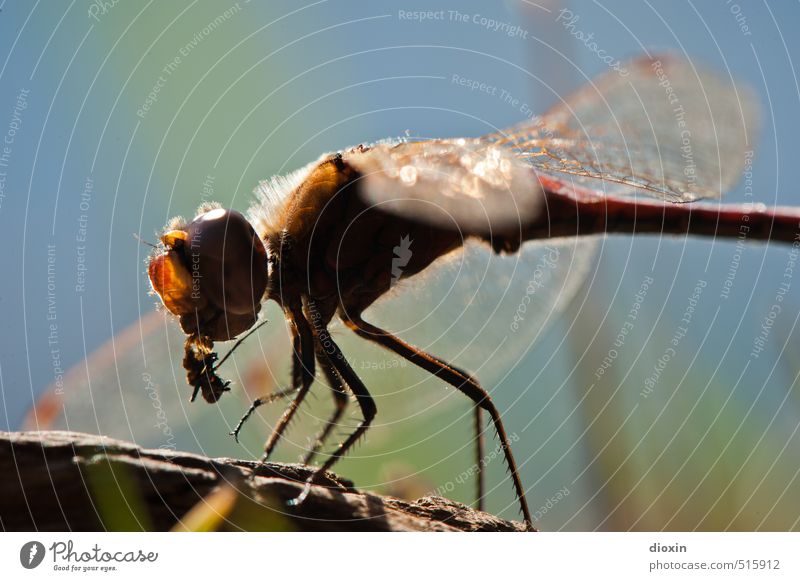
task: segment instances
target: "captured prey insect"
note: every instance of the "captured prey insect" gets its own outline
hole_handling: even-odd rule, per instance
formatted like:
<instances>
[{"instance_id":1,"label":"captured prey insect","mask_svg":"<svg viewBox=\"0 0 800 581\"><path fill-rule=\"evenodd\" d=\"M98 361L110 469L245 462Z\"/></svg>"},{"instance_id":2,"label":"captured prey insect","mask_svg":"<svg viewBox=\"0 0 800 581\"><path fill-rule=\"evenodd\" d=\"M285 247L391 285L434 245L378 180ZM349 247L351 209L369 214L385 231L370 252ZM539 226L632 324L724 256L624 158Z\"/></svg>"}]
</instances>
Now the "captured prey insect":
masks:
<instances>
[{"instance_id":1,"label":"captured prey insect","mask_svg":"<svg viewBox=\"0 0 800 581\"><path fill-rule=\"evenodd\" d=\"M365 320L362 313L391 289L398 278L410 280L455 251L477 242L500 254L512 254L537 240L615 233L669 233L736 237L746 226L748 238L793 242L800 226L800 210L753 205L685 204L704 198L717 198L737 182L750 150L757 112L749 93L679 57L663 56L633 61L626 77L610 72L578 91L544 116L480 138L387 142L360 146L326 156L283 179L264 182L247 216L212 204L202 205L193 221L173 220L161 237L162 244L149 260L149 278L168 311L176 315L186 336L184 362L189 384L209 402L216 402L229 386L220 376L214 342L245 339L257 324L262 301L275 301L283 310L293 336L291 385L253 403L233 432L235 436L256 407L280 397L294 396L265 445L263 460L269 458L309 391L319 368L332 390L334 409L304 459L309 464L320 452L353 395L363 419L325 459L316 475L332 467L369 429L378 412L375 401L328 331L335 317L362 338L386 348L459 390L473 403L479 472L482 468L484 412L497 434L525 523L532 527L531 515L503 420L489 393L473 375ZM406 252L398 269L397 243L413 240L413 252ZM315 480L311 477L295 503L303 502ZM479 503L483 497L483 479L478 477Z\"/></svg>"}]
</instances>

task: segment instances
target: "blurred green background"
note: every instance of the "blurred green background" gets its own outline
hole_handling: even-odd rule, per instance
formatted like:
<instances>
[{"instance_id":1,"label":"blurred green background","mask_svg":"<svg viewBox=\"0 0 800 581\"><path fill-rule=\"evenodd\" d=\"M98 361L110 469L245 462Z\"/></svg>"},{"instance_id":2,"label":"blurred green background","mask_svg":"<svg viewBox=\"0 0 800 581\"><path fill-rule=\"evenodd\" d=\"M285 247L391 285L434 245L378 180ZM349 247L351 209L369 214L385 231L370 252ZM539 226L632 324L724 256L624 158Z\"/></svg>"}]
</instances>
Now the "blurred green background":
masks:
<instances>
[{"instance_id":1,"label":"blurred green background","mask_svg":"<svg viewBox=\"0 0 800 581\"><path fill-rule=\"evenodd\" d=\"M792 27L800 12L795 3L588 2L288 2L9 2L0 3L0 133L12 134L0 200L3 276L0 282L0 384L2 429L55 425L133 440L141 444L253 459L282 407L274 405L245 427L240 447L226 435L250 400L287 381L289 350L279 312L269 308L270 327L239 355L229 373L238 386L217 406L190 404L180 367L181 335L155 311L144 269L148 251L132 234L153 242L170 216L189 215L207 198L244 211L259 180L298 168L326 152L387 137L477 136L524 119L524 111L497 97L453 83L453 74L500 87L539 113L606 67L591 43L619 60L648 50L684 53L754 87L764 112L751 175L756 198L767 204L800 205L793 168L798 155L799 93L793 60L800 52ZM561 249L570 271L531 312L525 333L508 337L506 319L488 326L498 275L463 279L455 267L374 314L375 321L403 331L402 335L477 372L502 410L538 525L547 530L783 530L800 528L800 413L797 321L800 285L785 273L793 258L786 247L637 236L609 238ZM340 328L334 331L355 368L376 394L381 415L365 442L336 469L363 489L412 497L436 492L463 502L473 501L475 478L461 476L472 465L471 410L458 394L373 347L361 344ZM294 424L276 459L295 461L330 409L330 398L322 386ZM502 462L495 458L488 466L488 511L517 519L516 502ZM700 280L705 284L688 331L663 369L657 368ZM516 305L530 275L523 268L503 282L505 308ZM753 346L780 293L782 311L767 333L764 351L753 356ZM639 293L641 309L622 346L614 343ZM418 10L441 10L443 17L420 21L403 15ZM448 327L454 315L471 304L473 314ZM27 411L50 388L36 418ZM563 25L565 6L577 18L571 28ZM727 298L722 290L732 268L736 273ZM601 376L598 371L613 348L613 361ZM460 303L450 284L468 292ZM742 185L728 199L744 200ZM53 393L63 371L64 389Z\"/></svg>"}]
</instances>

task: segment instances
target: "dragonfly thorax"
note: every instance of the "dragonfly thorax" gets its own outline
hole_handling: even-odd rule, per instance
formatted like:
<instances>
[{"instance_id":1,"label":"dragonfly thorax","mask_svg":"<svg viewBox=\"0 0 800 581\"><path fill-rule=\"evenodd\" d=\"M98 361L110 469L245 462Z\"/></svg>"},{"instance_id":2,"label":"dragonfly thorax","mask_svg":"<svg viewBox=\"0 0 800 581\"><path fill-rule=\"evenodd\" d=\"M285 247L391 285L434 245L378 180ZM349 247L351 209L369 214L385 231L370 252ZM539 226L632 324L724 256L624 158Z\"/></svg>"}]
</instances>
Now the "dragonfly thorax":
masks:
<instances>
[{"instance_id":1,"label":"dragonfly thorax","mask_svg":"<svg viewBox=\"0 0 800 581\"><path fill-rule=\"evenodd\" d=\"M253 228L241 213L214 205L201 206L196 217L188 224L179 219L173 220L161 238L163 246L151 257L148 270L153 288L169 311L178 316L185 334L206 336L213 341L229 340L251 327L256 321L268 280L267 254L263 244Z\"/></svg>"}]
</instances>

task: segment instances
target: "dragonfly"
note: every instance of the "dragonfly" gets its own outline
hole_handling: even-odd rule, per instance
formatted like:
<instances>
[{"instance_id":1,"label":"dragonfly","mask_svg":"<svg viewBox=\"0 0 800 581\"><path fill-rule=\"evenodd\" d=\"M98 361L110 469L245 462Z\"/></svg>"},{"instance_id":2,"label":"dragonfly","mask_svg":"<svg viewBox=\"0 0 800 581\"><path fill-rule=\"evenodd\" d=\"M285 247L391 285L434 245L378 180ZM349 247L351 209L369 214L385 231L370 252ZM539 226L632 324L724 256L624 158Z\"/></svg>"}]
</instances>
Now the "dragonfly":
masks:
<instances>
[{"instance_id":1,"label":"dragonfly","mask_svg":"<svg viewBox=\"0 0 800 581\"><path fill-rule=\"evenodd\" d=\"M262 304L277 303L287 323L291 371L288 386L255 398L232 432L236 438L256 408L284 397L290 401L266 442L261 460L270 458L321 372L335 405L303 458L306 464L315 462L353 398L362 419L327 456L292 504L305 500L318 475L332 468L368 432L379 412L374 398L329 331L336 319L362 339L377 344L463 393L473 409L479 509L483 507L485 414L497 436L525 525L534 526L504 421L487 388L471 373L371 322L365 314L400 287L428 284L425 274L479 248L495 257L533 257L528 262L511 261L515 269L546 256L541 246L610 234L675 234L795 242L800 234L800 209L752 204L721 204L716 200L740 180L757 130L758 108L751 92L682 57L657 54L632 61L625 76L610 70L541 116L478 138L385 141L328 154L290 175L266 180L256 188L256 200L246 214L211 203L202 205L193 220L172 219L149 260L148 278L167 312L177 318L184 337L182 362L191 395L215 404L231 388L220 367L263 326ZM551 261L552 292L540 294L542 313L567 300L586 271L571 261ZM543 320L515 316L510 327L534 326ZM219 358L215 343L236 341L225 357Z\"/></svg>"}]
</instances>

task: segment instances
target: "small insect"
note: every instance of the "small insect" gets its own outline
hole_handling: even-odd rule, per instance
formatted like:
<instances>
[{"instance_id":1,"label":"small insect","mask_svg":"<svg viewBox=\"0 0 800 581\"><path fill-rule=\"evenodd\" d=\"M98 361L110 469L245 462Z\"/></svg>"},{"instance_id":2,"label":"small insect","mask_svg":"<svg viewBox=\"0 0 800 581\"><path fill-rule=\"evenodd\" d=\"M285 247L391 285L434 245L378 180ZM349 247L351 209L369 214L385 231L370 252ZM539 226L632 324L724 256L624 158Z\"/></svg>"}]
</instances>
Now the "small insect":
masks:
<instances>
[{"instance_id":1,"label":"small insect","mask_svg":"<svg viewBox=\"0 0 800 581\"><path fill-rule=\"evenodd\" d=\"M379 410L368 389L345 358L327 328L336 317L364 340L376 343L458 389L473 403L476 434L479 508L483 498L483 429L485 412L497 434L525 524L533 524L504 423L487 390L469 373L365 320L362 313L402 280L410 281L448 255L477 242L500 254L512 254L540 240L619 233L687 234L737 237L745 226L748 238L792 242L800 230L800 210L760 205L686 204L705 198L717 198L737 182L751 150L757 110L749 93L681 58L664 56L635 60L624 77L611 72L590 83L542 117L533 118L513 128L477 138L383 142L327 155L285 178L273 178L257 187L258 198L246 215L206 203L190 222L173 219L149 261L149 279L167 310L177 316L185 336L184 363L189 385L213 404L228 390L213 343L237 339L234 350L258 327L262 302L278 302L291 329L292 367L290 386L254 401L232 433L236 437L249 416L262 404L284 397L293 398L264 446L263 461L271 455L313 384L318 369L330 385L334 408L303 460L310 464L322 449L353 395L363 419L326 458L315 475L329 469L368 431ZM312 475L294 504L303 502L315 480Z\"/></svg>"}]
</instances>

